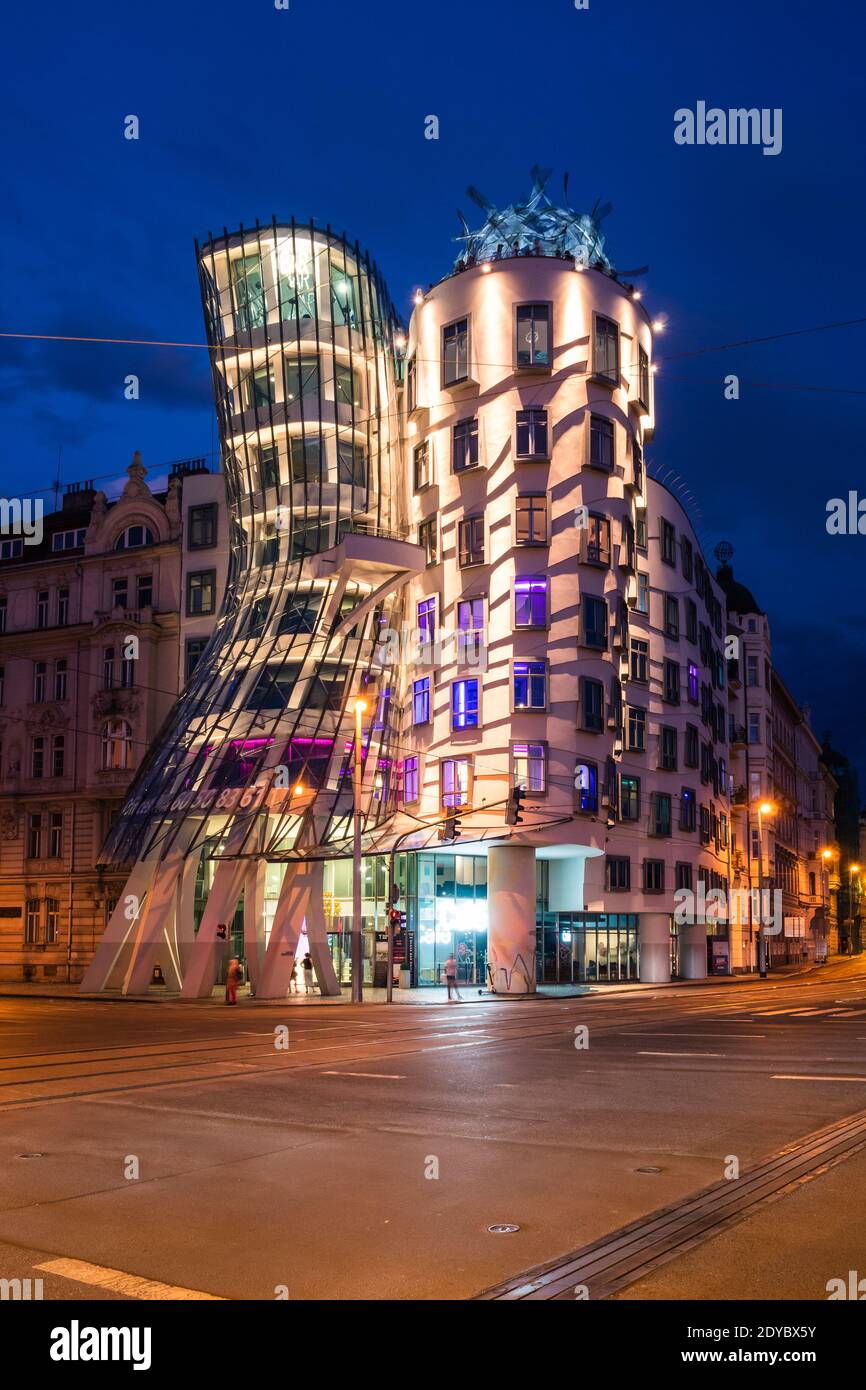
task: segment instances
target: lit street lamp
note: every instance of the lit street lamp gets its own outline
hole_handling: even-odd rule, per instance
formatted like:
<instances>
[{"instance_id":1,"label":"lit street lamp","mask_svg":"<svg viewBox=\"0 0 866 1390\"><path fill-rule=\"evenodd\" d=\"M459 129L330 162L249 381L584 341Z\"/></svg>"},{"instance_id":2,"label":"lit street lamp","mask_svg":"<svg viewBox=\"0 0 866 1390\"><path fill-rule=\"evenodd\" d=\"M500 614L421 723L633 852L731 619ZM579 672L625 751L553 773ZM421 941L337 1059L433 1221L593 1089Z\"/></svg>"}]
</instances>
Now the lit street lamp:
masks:
<instances>
[{"instance_id":1,"label":"lit street lamp","mask_svg":"<svg viewBox=\"0 0 866 1390\"><path fill-rule=\"evenodd\" d=\"M359 698L354 701L355 725L353 849L353 912L351 954L351 1002L361 1003L363 996L363 954L361 874L361 808L362 786L362 717L367 707L366 702Z\"/></svg>"},{"instance_id":2,"label":"lit street lamp","mask_svg":"<svg viewBox=\"0 0 866 1390\"><path fill-rule=\"evenodd\" d=\"M769 953L765 930L765 920L763 890L763 816L774 814L777 808L771 801L761 801L757 807L759 837L758 842L759 905L759 926L758 939L759 973L760 978L766 978L768 973L768 961Z\"/></svg>"}]
</instances>

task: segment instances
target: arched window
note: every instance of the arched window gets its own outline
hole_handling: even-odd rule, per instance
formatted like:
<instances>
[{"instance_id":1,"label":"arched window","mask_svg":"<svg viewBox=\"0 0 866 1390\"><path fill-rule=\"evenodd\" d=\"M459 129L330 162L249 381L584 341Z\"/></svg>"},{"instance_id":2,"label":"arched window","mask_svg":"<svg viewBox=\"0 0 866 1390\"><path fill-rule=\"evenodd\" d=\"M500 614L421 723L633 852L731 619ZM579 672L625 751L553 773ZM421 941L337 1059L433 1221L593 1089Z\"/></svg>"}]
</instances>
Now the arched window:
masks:
<instances>
[{"instance_id":1,"label":"arched window","mask_svg":"<svg viewBox=\"0 0 866 1390\"><path fill-rule=\"evenodd\" d=\"M114 718L106 721L103 726L101 756L101 766L103 770L119 770L131 768L132 742L132 734L130 725L125 719Z\"/></svg>"},{"instance_id":2,"label":"arched window","mask_svg":"<svg viewBox=\"0 0 866 1390\"><path fill-rule=\"evenodd\" d=\"M140 547L154 544L154 536L152 530L148 527L137 524L126 528L120 535L115 544L116 551Z\"/></svg>"}]
</instances>

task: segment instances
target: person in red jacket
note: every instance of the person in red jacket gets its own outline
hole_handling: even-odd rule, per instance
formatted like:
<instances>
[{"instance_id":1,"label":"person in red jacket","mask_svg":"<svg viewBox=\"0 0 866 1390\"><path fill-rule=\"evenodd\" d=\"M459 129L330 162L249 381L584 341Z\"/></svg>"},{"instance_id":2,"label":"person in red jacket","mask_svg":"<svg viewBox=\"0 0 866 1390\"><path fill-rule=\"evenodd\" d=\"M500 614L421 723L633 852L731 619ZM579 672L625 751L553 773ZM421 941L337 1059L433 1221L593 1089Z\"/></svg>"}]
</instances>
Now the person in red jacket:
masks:
<instances>
[{"instance_id":1,"label":"person in red jacket","mask_svg":"<svg viewBox=\"0 0 866 1390\"><path fill-rule=\"evenodd\" d=\"M241 967L237 958L232 958L229 962L226 975L226 1004L233 1005L237 1004L237 989L242 977Z\"/></svg>"}]
</instances>

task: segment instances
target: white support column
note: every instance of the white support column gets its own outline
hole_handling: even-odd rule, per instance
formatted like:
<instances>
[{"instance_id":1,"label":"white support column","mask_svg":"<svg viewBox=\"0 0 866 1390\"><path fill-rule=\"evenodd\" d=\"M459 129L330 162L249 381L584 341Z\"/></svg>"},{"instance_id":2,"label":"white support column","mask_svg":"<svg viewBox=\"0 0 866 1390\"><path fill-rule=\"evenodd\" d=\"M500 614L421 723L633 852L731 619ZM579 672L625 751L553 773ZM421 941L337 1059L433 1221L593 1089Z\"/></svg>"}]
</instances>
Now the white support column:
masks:
<instances>
[{"instance_id":1,"label":"white support column","mask_svg":"<svg viewBox=\"0 0 866 1390\"><path fill-rule=\"evenodd\" d=\"M671 978L670 953L671 939L671 919L669 914L659 913L640 913L639 920L640 982L655 983L669 982Z\"/></svg>"},{"instance_id":2,"label":"white support column","mask_svg":"<svg viewBox=\"0 0 866 1390\"><path fill-rule=\"evenodd\" d=\"M678 960L680 977L688 979L702 979L707 977L707 942L706 925L701 922L692 924L680 924L679 929L679 939Z\"/></svg>"},{"instance_id":3,"label":"white support column","mask_svg":"<svg viewBox=\"0 0 866 1390\"><path fill-rule=\"evenodd\" d=\"M302 927L305 923L310 952L321 994L337 996L341 993L328 945L323 900L323 861L307 860L288 863L276 910L257 992L257 998L281 999L286 997Z\"/></svg>"},{"instance_id":4,"label":"white support column","mask_svg":"<svg viewBox=\"0 0 866 1390\"><path fill-rule=\"evenodd\" d=\"M264 911L267 863L264 859L252 861L244 887L244 943L247 968L254 995L258 998L262 963L265 952L264 921Z\"/></svg>"},{"instance_id":5,"label":"white support column","mask_svg":"<svg viewBox=\"0 0 866 1390\"><path fill-rule=\"evenodd\" d=\"M209 997L217 975L220 951L228 950L227 945L217 940L217 925L226 924L228 935L248 868L248 860L226 860L218 863L196 938L184 976L181 999Z\"/></svg>"},{"instance_id":6,"label":"white support column","mask_svg":"<svg viewBox=\"0 0 866 1390\"><path fill-rule=\"evenodd\" d=\"M488 851L488 964L492 973L493 986L495 993L524 994L536 991L536 867L534 847L522 845L491 846Z\"/></svg>"},{"instance_id":7,"label":"white support column","mask_svg":"<svg viewBox=\"0 0 866 1390\"><path fill-rule=\"evenodd\" d=\"M130 955L134 950L142 904L149 890L158 866L157 855L135 863L97 948L79 986L81 993L94 992L109 988L121 987Z\"/></svg>"}]
</instances>

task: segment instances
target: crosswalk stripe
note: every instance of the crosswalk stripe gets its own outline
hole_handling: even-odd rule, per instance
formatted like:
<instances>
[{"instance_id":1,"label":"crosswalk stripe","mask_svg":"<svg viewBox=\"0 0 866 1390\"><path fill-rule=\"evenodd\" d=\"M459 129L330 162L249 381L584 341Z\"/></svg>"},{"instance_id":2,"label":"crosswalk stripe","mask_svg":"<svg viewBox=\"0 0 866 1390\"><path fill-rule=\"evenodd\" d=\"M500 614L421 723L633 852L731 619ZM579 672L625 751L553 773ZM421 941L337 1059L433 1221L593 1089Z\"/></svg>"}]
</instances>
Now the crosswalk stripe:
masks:
<instances>
[{"instance_id":1,"label":"crosswalk stripe","mask_svg":"<svg viewBox=\"0 0 866 1390\"><path fill-rule=\"evenodd\" d=\"M226 1301L217 1295L151 1280L113 1269L70 1258L58 1258L33 1266L38 1270L141 1300Z\"/></svg>"}]
</instances>

